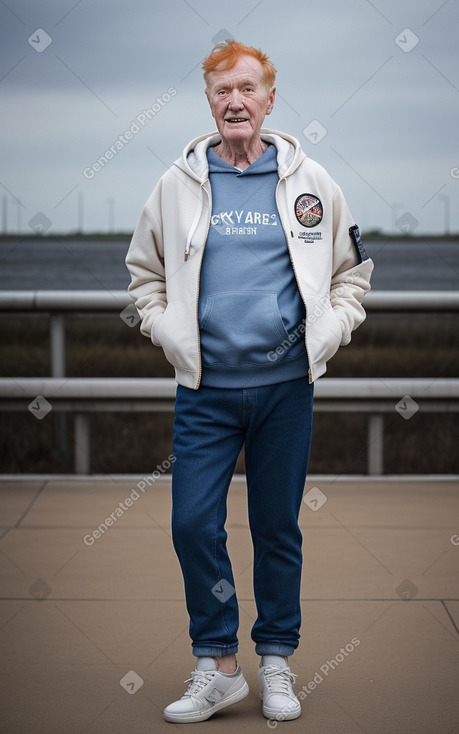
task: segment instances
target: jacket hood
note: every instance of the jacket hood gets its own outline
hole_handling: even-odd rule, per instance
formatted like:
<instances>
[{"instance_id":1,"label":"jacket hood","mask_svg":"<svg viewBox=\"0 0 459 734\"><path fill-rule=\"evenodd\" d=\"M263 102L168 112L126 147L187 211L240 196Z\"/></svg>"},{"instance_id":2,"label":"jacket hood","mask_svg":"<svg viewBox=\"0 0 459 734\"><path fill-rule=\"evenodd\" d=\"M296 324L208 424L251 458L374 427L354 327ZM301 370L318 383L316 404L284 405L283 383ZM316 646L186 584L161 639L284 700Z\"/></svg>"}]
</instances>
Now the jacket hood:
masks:
<instances>
[{"instance_id":1,"label":"jacket hood","mask_svg":"<svg viewBox=\"0 0 459 734\"><path fill-rule=\"evenodd\" d=\"M218 144L222 140L219 132L212 132L198 137L191 141L185 148L180 158L173 163L193 178L203 183L208 177L207 149ZM261 139L274 145L277 150L278 171L279 177L285 177L294 172L306 157L298 140L292 136L270 129L262 128L260 132Z\"/></svg>"}]
</instances>

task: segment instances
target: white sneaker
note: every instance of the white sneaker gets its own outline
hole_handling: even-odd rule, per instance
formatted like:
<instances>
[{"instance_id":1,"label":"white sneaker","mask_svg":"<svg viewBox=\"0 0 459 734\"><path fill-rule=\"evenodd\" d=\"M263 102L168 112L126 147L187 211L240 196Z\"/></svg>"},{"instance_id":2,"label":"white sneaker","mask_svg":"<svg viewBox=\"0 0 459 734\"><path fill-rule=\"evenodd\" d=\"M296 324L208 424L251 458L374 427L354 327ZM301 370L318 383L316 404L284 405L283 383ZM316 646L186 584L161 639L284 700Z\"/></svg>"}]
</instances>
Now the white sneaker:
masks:
<instances>
[{"instance_id":1,"label":"white sneaker","mask_svg":"<svg viewBox=\"0 0 459 734\"><path fill-rule=\"evenodd\" d=\"M187 723L203 721L211 717L214 713L243 699L249 694L249 688L239 666L233 674L223 674L217 670L195 670L191 672L191 678L184 682L191 681L186 692L182 698L170 704L164 711L164 717L167 721L177 723Z\"/></svg>"},{"instance_id":2,"label":"white sneaker","mask_svg":"<svg viewBox=\"0 0 459 734\"><path fill-rule=\"evenodd\" d=\"M301 713L301 705L293 690L292 686L297 676L291 672L289 666L269 665L264 666L260 665L258 673L258 677L261 690L260 697L263 701L263 713L266 718L271 719L276 719L277 721L297 719Z\"/></svg>"}]
</instances>

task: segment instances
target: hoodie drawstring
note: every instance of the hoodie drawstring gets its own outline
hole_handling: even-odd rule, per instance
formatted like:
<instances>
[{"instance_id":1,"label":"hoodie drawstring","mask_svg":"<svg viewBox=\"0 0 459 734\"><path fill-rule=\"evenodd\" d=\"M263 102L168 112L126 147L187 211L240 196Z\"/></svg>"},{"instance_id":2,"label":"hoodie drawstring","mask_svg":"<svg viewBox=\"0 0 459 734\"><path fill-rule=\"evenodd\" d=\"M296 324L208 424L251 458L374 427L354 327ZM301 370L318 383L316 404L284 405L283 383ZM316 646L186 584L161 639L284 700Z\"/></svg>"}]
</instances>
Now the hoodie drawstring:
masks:
<instances>
[{"instance_id":1,"label":"hoodie drawstring","mask_svg":"<svg viewBox=\"0 0 459 734\"><path fill-rule=\"evenodd\" d=\"M188 235L184 253L184 261L186 262L188 258L190 250L191 242L197 228L202 213L203 207L203 203L202 188L203 184L201 184L201 195L199 198L199 204L196 210L192 224Z\"/></svg>"}]
</instances>

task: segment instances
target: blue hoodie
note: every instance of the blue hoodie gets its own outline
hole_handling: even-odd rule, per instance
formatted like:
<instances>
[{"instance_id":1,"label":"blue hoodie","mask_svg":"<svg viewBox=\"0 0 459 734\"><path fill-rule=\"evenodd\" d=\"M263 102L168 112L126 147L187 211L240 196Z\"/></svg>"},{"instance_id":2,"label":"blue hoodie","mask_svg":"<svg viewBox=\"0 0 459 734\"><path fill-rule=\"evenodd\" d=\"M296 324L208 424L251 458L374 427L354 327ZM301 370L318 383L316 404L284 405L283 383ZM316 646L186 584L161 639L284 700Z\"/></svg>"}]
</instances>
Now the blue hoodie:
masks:
<instances>
[{"instance_id":1,"label":"blue hoodie","mask_svg":"<svg viewBox=\"0 0 459 734\"><path fill-rule=\"evenodd\" d=\"M210 146L207 152L212 198L211 224L202 261L198 310L203 368L202 384L215 387L240 388L266 385L307 376L308 366L304 335L305 308L298 289L275 199L275 191L278 180L276 147L270 144L266 152L243 172L220 159Z\"/></svg>"}]
</instances>

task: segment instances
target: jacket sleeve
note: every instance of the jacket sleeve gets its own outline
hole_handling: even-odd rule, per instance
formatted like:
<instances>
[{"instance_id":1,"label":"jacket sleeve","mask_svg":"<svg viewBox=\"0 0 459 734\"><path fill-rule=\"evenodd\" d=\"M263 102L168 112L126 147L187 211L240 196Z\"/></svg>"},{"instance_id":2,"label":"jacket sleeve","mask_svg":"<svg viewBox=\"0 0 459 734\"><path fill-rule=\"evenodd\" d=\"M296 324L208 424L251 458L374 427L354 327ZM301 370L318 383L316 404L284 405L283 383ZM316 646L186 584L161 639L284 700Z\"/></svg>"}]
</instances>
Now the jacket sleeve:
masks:
<instances>
[{"instance_id":1,"label":"jacket sleeve","mask_svg":"<svg viewBox=\"0 0 459 734\"><path fill-rule=\"evenodd\" d=\"M364 296L370 289L370 278L374 266L373 262L366 253L363 245L358 246L359 238L359 233L350 213L346 202L339 186L333 196L333 234L334 238L333 255L333 268L330 291L330 300L332 307L342 326L342 334L341 345L347 345L351 340L351 333L364 321L366 314L362 304Z\"/></svg>"},{"instance_id":2,"label":"jacket sleeve","mask_svg":"<svg viewBox=\"0 0 459 734\"><path fill-rule=\"evenodd\" d=\"M160 221L160 183L159 183L144 208L135 229L126 258L126 264L131 276L131 281L128 290L135 300L135 304L141 319L140 332L150 338L155 345L160 346L155 337L155 325L166 309L167 303L162 227Z\"/></svg>"}]
</instances>

